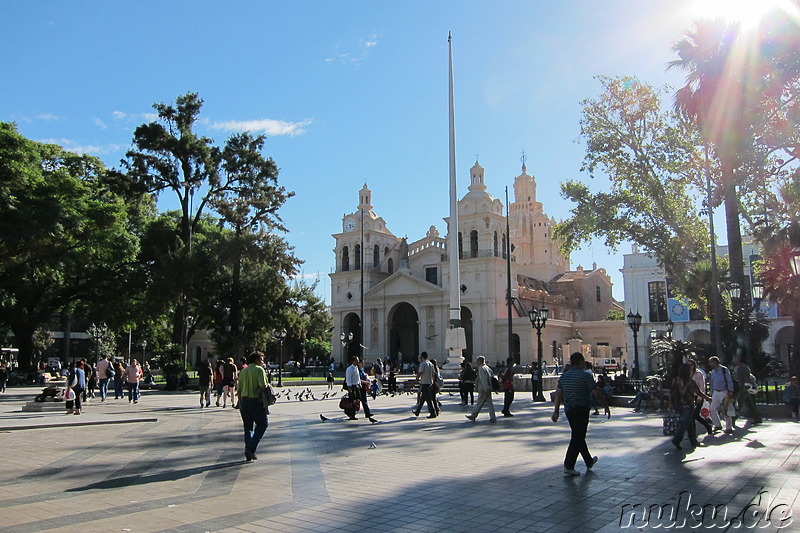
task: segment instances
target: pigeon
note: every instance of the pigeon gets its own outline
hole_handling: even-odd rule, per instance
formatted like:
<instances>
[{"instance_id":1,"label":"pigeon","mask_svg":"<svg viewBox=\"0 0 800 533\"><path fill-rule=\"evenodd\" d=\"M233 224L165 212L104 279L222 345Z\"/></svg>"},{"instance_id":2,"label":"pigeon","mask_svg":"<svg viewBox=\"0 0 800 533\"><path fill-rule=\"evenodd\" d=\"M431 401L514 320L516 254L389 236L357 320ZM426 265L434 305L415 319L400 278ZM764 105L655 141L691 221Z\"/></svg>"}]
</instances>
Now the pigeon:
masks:
<instances>
[{"instance_id":1,"label":"pigeon","mask_svg":"<svg viewBox=\"0 0 800 533\"><path fill-rule=\"evenodd\" d=\"M377 445L373 442L372 441L369 447L369 449L376 449L377 447Z\"/></svg>"},{"instance_id":2,"label":"pigeon","mask_svg":"<svg viewBox=\"0 0 800 533\"><path fill-rule=\"evenodd\" d=\"M322 422L324 422L328 420L329 420L329 419L321 414L319 415Z\"/></svg>"}]
</instances>

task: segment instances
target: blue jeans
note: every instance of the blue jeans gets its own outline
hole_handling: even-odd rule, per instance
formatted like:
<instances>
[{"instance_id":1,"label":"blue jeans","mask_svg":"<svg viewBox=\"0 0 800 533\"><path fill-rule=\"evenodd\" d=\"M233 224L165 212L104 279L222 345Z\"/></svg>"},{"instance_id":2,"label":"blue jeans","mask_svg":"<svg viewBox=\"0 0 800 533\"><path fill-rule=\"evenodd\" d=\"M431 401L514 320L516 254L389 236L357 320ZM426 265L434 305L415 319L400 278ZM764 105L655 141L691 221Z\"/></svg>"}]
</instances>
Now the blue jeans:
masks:
<instances>
[{"instance_id":1,"label":"blue jeans","mask_svg":"<svg viewBox=\"0 0 800 533\"><path fill-rule=\"evenodd\" d=\"M115 399L124 397L123 386L123 381L120 377L120 379L115 379L114 381L115 395Z\"/></svg>"},{"instance_id":2,"label":"blue jeans","mask_svg":"<svg viewBox=\"0 0 800 533\"><path fill-rule=\"evenodd\" d=\"M139 396L139 382L132 383L128 382L127 385L129 400L130 401L138 402Z\"/></svg>"},{"instance_id":3,"label":"blue jeans","mask_svg":"<svg viewBox=\"0 0 800 533\"><path fill-rule=\"evenodd\" d=\"M105 399L107 395L108 384L109 380L108 378L102 378L104 379L99 379L99 391L101 399Z\"/></svg>"},{"instance_id":4,"label":"blue jeans","mask_svg":"<svg viewBox=\"0 0 800 533\"><path fill-rule=\"evenodd\" d=\"M254 453L256 452L260 441L267 430L268 424L268 418L263 403L260 398L241 397L239 408L240 413L243 423L245 448Z\"/></svg>"},{"instance_id":5,"label":"blue jeans","mask_svg":"<svg viewBox=\"0 0 800 533\"><path fill-rule=\"evenodd\" d=\"M687 435L691 445L694 446L697 444L697 437L694 419L694 405L690 404L681 404L677 411L681 416L681 421L675 436L672 440L673 444L679 445L683 439L685 433Z\"/></svg>"}]
</instances>

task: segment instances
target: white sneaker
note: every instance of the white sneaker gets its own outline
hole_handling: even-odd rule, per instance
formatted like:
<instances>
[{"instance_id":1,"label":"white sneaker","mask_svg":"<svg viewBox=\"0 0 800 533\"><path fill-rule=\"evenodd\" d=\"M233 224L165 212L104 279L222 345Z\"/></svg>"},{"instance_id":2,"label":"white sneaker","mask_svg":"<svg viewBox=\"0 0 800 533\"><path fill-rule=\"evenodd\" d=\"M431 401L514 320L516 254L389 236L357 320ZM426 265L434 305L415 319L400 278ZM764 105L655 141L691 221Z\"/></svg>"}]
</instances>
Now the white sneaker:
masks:
<instances>
[{"instance_id":1,"label":"white sneaker","mask_svg":"<svg viewBox=\"0 0 800 533\"><path fill-rule=\"evenodd\" d=\"M579 476L580 474L581 473L574 469L567 469L565 466L564 471L564 472L566 475L573 476Z\"/></svg>"}]
</instances>

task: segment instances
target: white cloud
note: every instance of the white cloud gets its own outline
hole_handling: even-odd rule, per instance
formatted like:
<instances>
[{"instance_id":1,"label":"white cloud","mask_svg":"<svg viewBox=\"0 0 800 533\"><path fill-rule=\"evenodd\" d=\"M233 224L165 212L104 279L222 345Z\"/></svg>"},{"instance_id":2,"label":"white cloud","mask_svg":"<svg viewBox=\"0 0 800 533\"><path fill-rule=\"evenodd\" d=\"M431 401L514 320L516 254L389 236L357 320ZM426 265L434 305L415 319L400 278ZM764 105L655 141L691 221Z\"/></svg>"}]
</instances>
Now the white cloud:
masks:
<instances>
[{"instance_id":1,"label":"white cloud","mask_svg":"<svg viewBox=\"0 0 800 533\"><path fill-rule=\"evenodd\" d=\"M47 112L49 113L42 113L36 116L37 119L50 122L51 121L58 121L65 117L63 117L54 114Z\"/></svg>"},{"instance_id":2,"label":"white cloud","mask_svg":"<svg viewBox=\"0 0 800 533\"><path fill-rule=\"evenodd\" d=\"M125 112L119 111L114 111L113 110L112 115L115 120L121 120L125 119L127 115Z\"/></svg>"},{"instance_id":3,"label":"white cloud","mask_svg":"<svg viewBox=\"0 0 800 533\"><path fill-rule=\"evenodd\" d=\"M102 129L106 129L108 127L107 126L104 121L96 117L94 117L93 120L94 124L100 128Z\"/></svg>"},{"instance_id":4,"label":"white cloud","mask_svg":"<svg viewBox=\"0 0 800 533\"><path fill-rule=\"evenodd\" d=\"M323 60L327 63L352 64L357 64L366 59L369 55L369 50L377 46L379 34L374 30L365 38L359 39L354 45L346 47L338 45L335 47L333 55ZM344 47L346 50L342 50Z\"/></svg>"},{"instance_id":5,"label":"white cloud","mask_svg":"<svg viewBox=\"0 0 800 533\"><path fill-rule=\"evenodd\" d=\"M289 122L272 119L254 119L254 120L214 122L211 126L212 129L230 131L249 131L262 132L270 136L295 136L300 135L306 132L305 128L312 123L312 119L308 119L298 122Z\"/></svg>"},{"instance_id":6,"label":"white cloud","mask_svg":"<svg viewBox=\"0 0 800 533\"><path fill-rule=\"evenodd\" d=\"M64 138L40 139L39 142L49 144L55 144L60 146L64 149L68 151L80 154L88 154L98 156L118 152L126 146L122 144L97 145L95 144L82 144L70 139Z\"/></svg>"}]
</instances>

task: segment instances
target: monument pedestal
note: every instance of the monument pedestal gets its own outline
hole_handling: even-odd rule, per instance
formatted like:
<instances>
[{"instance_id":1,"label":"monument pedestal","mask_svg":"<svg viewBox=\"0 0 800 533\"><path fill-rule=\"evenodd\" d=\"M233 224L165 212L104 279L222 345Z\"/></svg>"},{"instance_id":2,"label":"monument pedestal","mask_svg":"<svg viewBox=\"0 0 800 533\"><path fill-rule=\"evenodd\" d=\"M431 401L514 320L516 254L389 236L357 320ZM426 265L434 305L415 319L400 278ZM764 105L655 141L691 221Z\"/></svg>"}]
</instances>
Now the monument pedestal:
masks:
<instances>
[{"instance_id":1,"label":"monument pedestal","mask_svg":"<svg viewBox=\"0 0 800 533\"><path fill-rule=\"evenodd\" d=\"M461 370L461 364L464 358L461 354L466 347L466 341L465 330L462 328L451 328L447 330L445 341L445 345L448 350L448 358L447 362L440 370L443 378L457 378Z\"/></svg>"}]
</instances>

